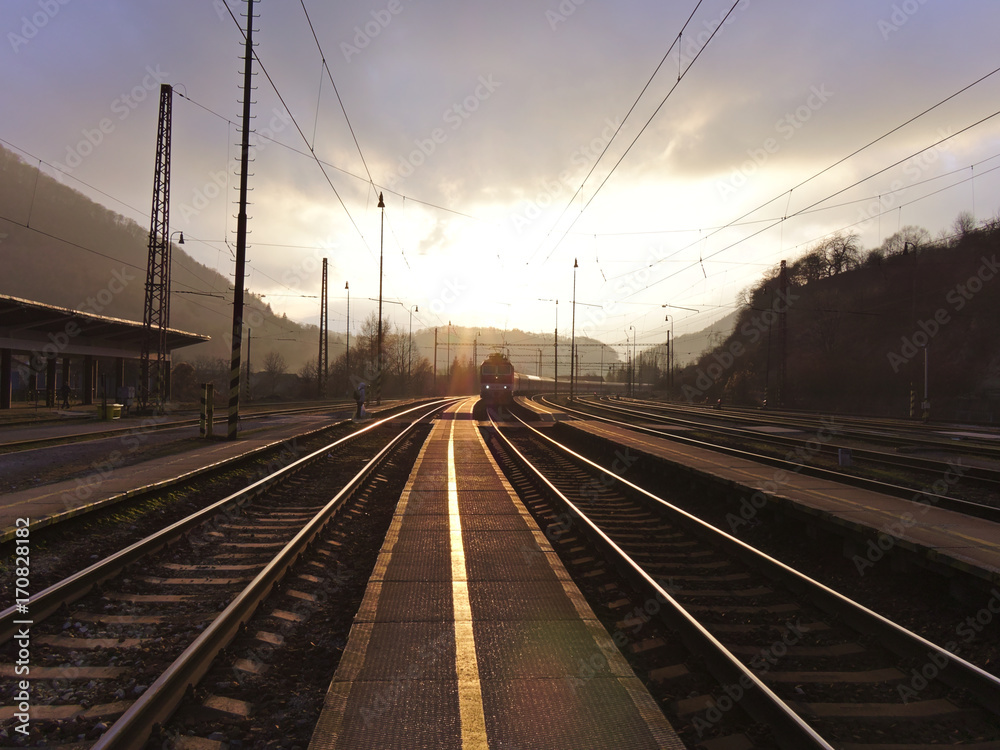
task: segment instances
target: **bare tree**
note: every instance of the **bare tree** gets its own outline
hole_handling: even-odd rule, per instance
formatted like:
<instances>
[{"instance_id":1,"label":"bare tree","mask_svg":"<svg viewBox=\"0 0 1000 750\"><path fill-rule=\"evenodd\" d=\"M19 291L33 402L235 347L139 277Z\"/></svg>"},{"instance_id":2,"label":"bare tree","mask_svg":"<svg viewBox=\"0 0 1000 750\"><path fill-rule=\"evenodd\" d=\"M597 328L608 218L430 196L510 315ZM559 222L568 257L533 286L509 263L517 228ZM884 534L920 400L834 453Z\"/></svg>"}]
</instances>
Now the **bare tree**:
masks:
<instances>
[{"instance_id":1,"label":"bare tree","mask_svg":"<svg viewBox=\"0 0 1000 750\"><path fill-rule=\"evenodd\" d=\"M279 353L272 351L266 354L264 358L264 372L269 388L270 394L274 394L277 388L278 382L281 377L287 370L287 365L283 356Z\"/></svg>"},{"instance_id":2,"label":"bare tree","mask_svg":"<svg viewBox=\"0 0 1000 750\"><path fill-rule=\"evenodd\" d=\"M976 222L972 213L968 211L963 211L958 214L952 226L954 234L962 238L968 235L974 231L976 227Z\"/></svg>"},{"instance_id":3,"label":"bare tree","mask_svg":"<svg viewBox=\"0 0 1000 750\"><path fill-rule=\"evenodd\" d=\"M886 239L880 247L885 257L902 254L908 246L921 247L930 243L932 235L925 229L915 225L907 225Z\"/></svg>"},{"instance_id":4,"label":"bare tree","mask_svg":"<svg viewBox=\"0 0 1000 750\"><path fill-rule=\"evenodd\" d=\"M860 265L861 257L861 249L860 236L856 233L847 233L838 232L821 244L821 248L825 256L827 267L827 275L832 276L854 269Z\"/></svg>"}]
</instances>

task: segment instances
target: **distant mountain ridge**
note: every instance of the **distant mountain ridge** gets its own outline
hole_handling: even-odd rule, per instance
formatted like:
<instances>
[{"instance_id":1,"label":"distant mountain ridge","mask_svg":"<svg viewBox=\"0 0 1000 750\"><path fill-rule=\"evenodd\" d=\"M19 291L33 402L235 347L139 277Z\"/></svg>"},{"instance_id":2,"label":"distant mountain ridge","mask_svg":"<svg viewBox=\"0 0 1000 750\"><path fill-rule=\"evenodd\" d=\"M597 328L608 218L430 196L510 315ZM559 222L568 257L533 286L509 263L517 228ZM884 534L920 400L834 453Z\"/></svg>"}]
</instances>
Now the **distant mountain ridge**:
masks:
<instances>
[{"instance_id":1,"label":"distant mountain ridge","mask_svg":"<svg viewBox=\"0 0 1000 750\"><path fill-rule=\"evenodd\" d=\"M98 314L138 321L143 319L148 242L148 229L98 204L21 160L17 155L0 146L0 215L5 221L0 222L0 292L24 298ZM225 358L231 354L232 296L228 278L192 259L179 244L172 247L170 327L211 336L211 341L176 351L174 361ZM254 335L284 357L292 371L301 368L318 349L318 327L304 325L275 314L263 299L248 293L245 321L254 328ZM331 349L342 340L336 332L331 332ZM293 341L268 340L280 338L298 339Z\"/></svg>"}]
</instances>

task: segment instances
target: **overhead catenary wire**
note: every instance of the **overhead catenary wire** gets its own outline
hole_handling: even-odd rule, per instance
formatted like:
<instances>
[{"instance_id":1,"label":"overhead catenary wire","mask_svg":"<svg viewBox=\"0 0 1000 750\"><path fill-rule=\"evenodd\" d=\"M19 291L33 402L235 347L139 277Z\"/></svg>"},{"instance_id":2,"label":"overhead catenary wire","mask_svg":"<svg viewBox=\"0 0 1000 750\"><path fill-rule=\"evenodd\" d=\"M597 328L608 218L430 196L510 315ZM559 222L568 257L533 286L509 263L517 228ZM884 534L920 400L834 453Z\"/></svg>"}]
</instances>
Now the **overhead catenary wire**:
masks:
<instances>
[{"instance_id":1,"label":"overhead catenary wire","mask_svg":"<svg viewBox=\"0 0 1000 750\"><path fill-rule=\"evenodd\" d=\"M591 204L630 152L636 143L666 103L721 29L725 26L730 16L742 0L736 0L726 14L678 77L667 93L611 169L594 191L552 249L546 257L546 261L549 259L579 219Z\"/></svg>"},{"instance_id":2,"label":"overhead catenary wire","mask_svg":"<svg viewBox=\"0 0 1000 750\"><path fill-rule=\"evenodd\" d=\"M374 252L369 246L361 230L326 170L323 163L316 155L314 149L310 148L310 153L350 221L368 252L374 256ZM309 141L273 79L260 59L256 49L252 49L252 54L257 63L285 110L304 143L308 146ZM232 10L225 4L226 9L245 41L246 34Z\"/></svg>"},{"instance_id":3,"label":"overhead catenary wire","mask_svg":"<svg viewBox=\"0 0 1000 750\"><path fill-rule=\"evenodd\" d=\"M629 109L583 179L578 187L556 219L553 224L553 229L558 225L581 191L628 120L669 56L674 47L678 47L678 82L682 76L680 69L680 51L679 44L685 30L702 4L703 0L699 0L682 26L680 31L633 102ZM529 264L535 253L527 260Z\"/></svg>"},{"instance_id":4,"label":"overhead catenary wire","mask_svg":"<svg viewBox=\"0 0 1000 750\"><path fill-rule=\"evenodd\" d=\"M927 115L968 90L992 77L1000 71L998 67L918 113L910 117L900 124L839 159L788 189L739 216L732 221L720 226L712 231L709 237L748 219L752 215L774 202L783 196L801 188L831 170L865 151L906 126ZM958 132L941 139L936 143L919 150L879 171L792 214L786 213L778 222L800 215L855 186L864 182L963 132L999 114L995 113ZM735 243L722 248L712 255L716 255L759 234L776 225L773 221L767 226Z\"/></svg>"}]
</instances>

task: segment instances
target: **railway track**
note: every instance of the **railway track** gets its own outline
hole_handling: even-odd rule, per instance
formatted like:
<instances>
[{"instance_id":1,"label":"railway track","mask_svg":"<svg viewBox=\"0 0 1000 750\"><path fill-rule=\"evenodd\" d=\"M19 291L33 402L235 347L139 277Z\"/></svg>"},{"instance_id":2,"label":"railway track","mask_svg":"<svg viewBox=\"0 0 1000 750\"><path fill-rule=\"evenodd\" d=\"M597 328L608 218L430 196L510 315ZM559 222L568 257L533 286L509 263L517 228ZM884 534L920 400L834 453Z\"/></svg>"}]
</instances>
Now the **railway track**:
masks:
<instances>
[{"instance_id":1,"label":"railway track","mask_svg":"<svg viewBox=\"0 0 1000 750\"><path fill-rule=\"evenodd\" d=\"M992 748L1000 741L1000 679L956 656L957 644L936 645L707 524L648 491L628 482L629 456L619 455L603 468L574 453L522 421L516 426L494 423L488 441L509 478L581 581L606 597L616 635L646 629L646 638L632 644L637 671L645 672L683 738L693 746L708 739L740 734L755 747L862 749L891 743ZM628 584L627 594L608 581L610 567ZM688 648L686 656L665 647L679 636ZM715 680L707 687L703 675L706 669Z\"/></svg>"},{"instance_id":2,"label":"railway track","mask_svg":"<svg viewBox=\"0 0 1000 750\"><path fill-rule=\"evenodd\" d=\"M807 432L816 432L829 422L836 422L844 439L906 451L958 452L996 461L1000 460L1000 442L995 429L978 426L915 423L908 420L864 418L841 415L814 416L801 412L778 411L729 407L722 410L668 402L633 399L612 400L605 398L600 400L605 404L627 404L647 415L659 416L679 424L704 427L737 420L744 425L755 425L761 428L792 428ZM595 403L595 399L586 399L591 403Z\"/></svg>"},{"instance_id":3,"label":"railway track","mask_svg":"<svg viewBox=\"0 0 1000 750\"><path fill-rule=\"evenodd\" d=\"M0 443L0 454L87 441L132 435L142 432L159 431L193 426L200 424L200 417L184 417L152 416L125 427L108 425L105 429L88 430L57 436L15 440ZM291 407L245 412L241 417L241 422L263 419L276 416L324 412L339 408L354 408L353 402L344 401L299 407ZM225 424L224 420L216 419L213 423L216 429ZM38 426L30 422L27 426Z\"/></svg>"},{"instance_id":4,"label":"railway track","mask_svg":"<svg viewBox=\"0 0 1000 750\"><path fill-rule=\"evenodd\" d=\"M663 428L648 426L657 419L637 409L602 404L587 411L545 402L565 412L625 427L631 430L664 437L688 444L719 451L775 466L791 472L821 477L891 495L925 502L987 520L1000 521L1000 471L986 467L871 451L851 449L851 464L858 467L870 466L874 471L874 476L833 467L835 460L828 468L817 464L816 458L824 453L837 455L838 448L827 440L807 439L770 435L753 431L691 423L699 429L756 445L765 444L774 446L773 452L767 453L697 439L681 431L671 431L667 423ZM882 477L887 469L904 472L915 477L911 486L901 485L899 478L888 481ZM945 490L953 492L960 486L968 498L942 494ZM836 426L827 425L824 429L832 434ZM612 413L617 419L597 413L598 409L605 414ZM647 424L635 424L639 417ZM943 482L943 477L951 477L952 481ZM944 490L936 490L943 483Z\"/></svg>"},{"instance_id":5,"label":"railway track","mask_svg":"<svg viewBox=\"0 0 1000 750\"><path fill-rule=\"evenodd\" d=\"M17 737L19 697L31 707L28 744L96 740L95 748L141 747L156 725L162 725L187 692L211 666L213 660L281 582L308 548L335 533L349 499L358 493L371 495L382 481L379 468L399 450L411 449L422 441L422 421L449 401L414 408L366 427L284 467L236 493L31 596L26 612L11 608L0 613L0 642L4 643L0 672L16 676L18 660L30 665L23 696L18 693L23 683L6 680L2 694L8 709L2 720L9 737ZM277 608L268 613L280 622L297 620L295 612ZM316 582L300 579L303 588Z\"/></svg>"}]
</instances>

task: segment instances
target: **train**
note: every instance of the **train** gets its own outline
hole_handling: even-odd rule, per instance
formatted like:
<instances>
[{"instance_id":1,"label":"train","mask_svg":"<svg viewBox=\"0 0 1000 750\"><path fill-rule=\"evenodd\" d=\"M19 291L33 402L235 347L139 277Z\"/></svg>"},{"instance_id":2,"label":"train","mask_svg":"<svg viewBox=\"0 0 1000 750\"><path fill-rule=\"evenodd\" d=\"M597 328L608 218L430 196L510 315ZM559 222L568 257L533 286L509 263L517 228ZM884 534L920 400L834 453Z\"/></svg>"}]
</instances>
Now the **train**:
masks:
<instances>
[{"instance_id":1,"label":"train","mask_svg":"<svg viewBox=\"0 0 1000 750\"><path fill-rule=\"evenodd\" d=\"M507 356L501 353L491 353L482 363L480 367L480 397L489 404L507 404L512 403L517 379L515 370Z\"/></svg>"},{"instance_id":2,"label":"train","mask_svg":"<svg viewBox=\"0 0 1000 750\"><path fill-rule=\"evenodd\" d=\"M480 365L480 396L489 405L506 405L512 403L516 395L530 396L542 392L550 392L556 389L556 381L552 378L518 373L506 355L499 353L491 353ZM594 392L624 392L627 386L623 383L603 383L595 375L577 377L576 385L581 393ZM559 380L559 387L564 393L568 393L569 385L569 372Z\"/></svg>"}]
</instances>

